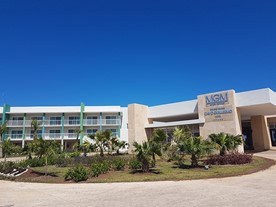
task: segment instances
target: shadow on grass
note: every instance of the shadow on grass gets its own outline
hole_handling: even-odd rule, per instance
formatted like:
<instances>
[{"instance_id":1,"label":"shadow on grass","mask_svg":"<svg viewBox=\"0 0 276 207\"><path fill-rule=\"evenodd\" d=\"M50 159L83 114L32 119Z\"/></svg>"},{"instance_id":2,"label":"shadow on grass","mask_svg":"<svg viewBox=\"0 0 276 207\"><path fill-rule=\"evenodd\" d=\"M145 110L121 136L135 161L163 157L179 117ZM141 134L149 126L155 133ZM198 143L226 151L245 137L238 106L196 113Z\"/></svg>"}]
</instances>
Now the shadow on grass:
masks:
<instances>
[{"instance_id":1,"label":"shadow on grass","mask_svg":"<svg viewBox=\"0 0 276 207\"><path fill-rule=\"evenodd\" d=\"M147 173L152 174L159 174L163 173L159 170L154 168L152 168L148 171L150 172L145 172L140 169L138 170L133 170L129 173L132 174L143 174Z\"/></svg>"}]
</instances>

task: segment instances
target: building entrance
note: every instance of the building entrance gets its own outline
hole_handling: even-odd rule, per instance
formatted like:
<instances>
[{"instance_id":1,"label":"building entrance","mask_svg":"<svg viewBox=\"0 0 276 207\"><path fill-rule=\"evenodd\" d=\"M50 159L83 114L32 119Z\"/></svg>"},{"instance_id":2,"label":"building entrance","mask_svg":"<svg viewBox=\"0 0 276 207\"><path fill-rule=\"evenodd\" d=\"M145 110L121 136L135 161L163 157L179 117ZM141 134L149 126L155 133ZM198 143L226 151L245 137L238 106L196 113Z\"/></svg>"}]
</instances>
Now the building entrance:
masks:
<instances>
[{"instance_id":1,"label":"building entrance","mask_svg":"<svg viewBox=\"0 0 276 207\"><path fill-rule=\"evenodd\" d=\"M244 140L244 149L247 150L254 150L252 135L251 122L243 122L242 125L242 132Z\"/></svg>"}]
</instances>

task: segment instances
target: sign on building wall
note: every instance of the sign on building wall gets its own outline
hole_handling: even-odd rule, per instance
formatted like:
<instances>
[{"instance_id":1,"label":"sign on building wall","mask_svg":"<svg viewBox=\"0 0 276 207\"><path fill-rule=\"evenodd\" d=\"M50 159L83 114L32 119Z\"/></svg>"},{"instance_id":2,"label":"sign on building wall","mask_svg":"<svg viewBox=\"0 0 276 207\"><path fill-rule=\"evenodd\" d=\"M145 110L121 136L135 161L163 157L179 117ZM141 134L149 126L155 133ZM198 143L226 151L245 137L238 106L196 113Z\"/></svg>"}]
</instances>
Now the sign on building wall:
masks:
<instances>
[{"instance_id":1,"label":"sign on building wall","mask_svg":"<svg viewBox=\"0 0 276 207\"><path fill-rule=\"evenodd\" d=\"M205 97L205 103L204 114L205 120L206 122L225 121L229 121L233 120L233 108L232 104L229 104L233 101L229 99L233 98L231 97L230 97L228 92L221 92L223 93L218 93L207 95Z\"/></svg>"}]
</instances>

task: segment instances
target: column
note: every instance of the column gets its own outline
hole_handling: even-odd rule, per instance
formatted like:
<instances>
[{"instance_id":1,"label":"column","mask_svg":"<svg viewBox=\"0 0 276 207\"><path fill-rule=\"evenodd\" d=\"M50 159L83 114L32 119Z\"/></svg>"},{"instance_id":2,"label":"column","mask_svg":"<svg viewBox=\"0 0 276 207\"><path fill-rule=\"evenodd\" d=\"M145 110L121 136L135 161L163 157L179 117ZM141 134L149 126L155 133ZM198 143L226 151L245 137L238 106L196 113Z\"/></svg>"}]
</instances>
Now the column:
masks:
<instances>
[{"instance_id":1,"label":"column","mask_svg":"<svg viewBox=\"0 0 276 207\"><path fill-rule=\"evenodd\" d=\"M120 134L121 124L121 114L122 113L118 112L118 138L120 138Z\"/></svg>"},{"instance_id":2,"label":"column","mask_svg":"<svg viewBox=\"0 0 276 207\"><path fill-rule=\"evenodd\" d=\"M85 107L84 103L82 101L81 105L80 118L80 144L83 144L83 115Z\"/></svg>"},{"instance_id":3,"label":"column","mask_svg":"<svg viewBox=\"0 0 276 207\"><path fill-rule=\"evenodd\" d=\"M26 113L24 113L23 124L23 129L22 144L22 148L24 148L25 144L26 130Z\"/></svg>"},{"instance_id":4,"label":"column","mask_svg":"<svg viewBox=\"0 0 276 207\"><path fill-rule=\"evenodd\" d=\"M102 131L102 112L100 112L100 131Z\"/></svg>"},{"instance_id":5,"label":"column","mask_svg":"<svg viewBox=\"0 0 276 207\"><path fill-rule=\"evenodd\" d=\"M45 130L45 115L46 117L45 113L43 113L42 122L42 137L44 140Z\"/></svg>"},{"instance_id":6,"label":"column","mask_svg":"<svg viewBox=\"0 0 276 207\"><path fill-rule=\"evenodd\" d=\"M65 114L63 112L62 115L62 124L61 137L62 135L61 140L61 148L63 151L64 147L64 118Z\"/></svg>"}]
</instances>

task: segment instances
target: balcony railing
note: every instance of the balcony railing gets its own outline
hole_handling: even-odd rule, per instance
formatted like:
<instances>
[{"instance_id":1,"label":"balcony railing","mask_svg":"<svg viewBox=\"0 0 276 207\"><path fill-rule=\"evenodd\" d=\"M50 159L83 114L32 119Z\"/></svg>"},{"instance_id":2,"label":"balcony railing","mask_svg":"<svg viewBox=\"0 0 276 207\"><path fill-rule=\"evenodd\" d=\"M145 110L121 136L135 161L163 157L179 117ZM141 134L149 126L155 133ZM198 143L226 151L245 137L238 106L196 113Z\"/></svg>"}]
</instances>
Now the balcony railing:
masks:
<instances>
[{"instance_id":1,"label":"balcony railing","mask_svg":"<svg viewBox=\"0 0 276 207\"><path fill-rule=\"evenodd\" d=\"M23 138L23 134L6 134L5 137L5 139L10 138L12 140L21 140Z\"/></svg>"},{"instance_id":2,"label":"balcony railing","mask_svg":"<svg viewBox=\"0 0 276 207\"><path fill-rule=\"evenodd\" d=\"M119 125L120 123L120 119L102 119L102 125Z\"/></svg>"},{"instance_id":3,"label":"balcony railing","mask_svg":"<svg viewBox=\"0 0 276 207\"><path fill-rule=\"evenodd\" d=\"M7 120L7 125L8 127L19 126L23 126L24 122L23 120L9 120L8 122Z\"/></svg>"},{"instance_id":4,"label":"balcony railing","mask_svg":"<svg viewBox=\"0 0 276 207\"><path fill-rule=\"evenodd\" d=\"M84 123L83 121L84 125L100 125L100 119L84 119Z\"/></svg>"}]
</instances>

